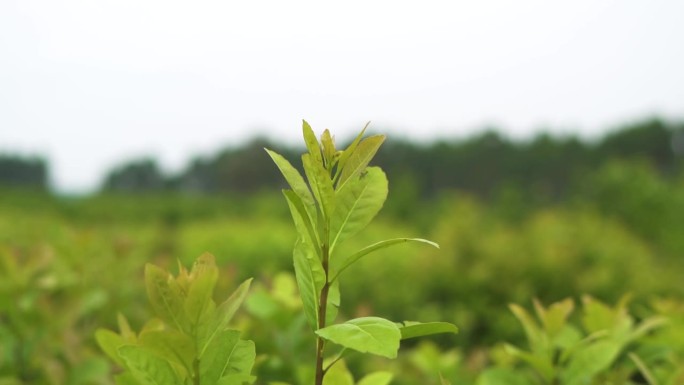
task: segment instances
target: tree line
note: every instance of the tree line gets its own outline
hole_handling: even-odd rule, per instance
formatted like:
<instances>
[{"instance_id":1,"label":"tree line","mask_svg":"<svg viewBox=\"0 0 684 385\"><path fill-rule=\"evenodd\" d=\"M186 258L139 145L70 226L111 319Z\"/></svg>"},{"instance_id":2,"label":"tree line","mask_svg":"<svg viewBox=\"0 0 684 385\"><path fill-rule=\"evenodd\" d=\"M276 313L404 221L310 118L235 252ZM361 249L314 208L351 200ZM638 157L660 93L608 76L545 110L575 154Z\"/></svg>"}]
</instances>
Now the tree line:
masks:
<instances>
[{"instance_id":1,"label":"tree line","mask_svg":"<svg viewBox=\"0 0 684 385\"><path fill-rule=\"evenodd\" d=\"M24 157L16 155L4 154L0 154L0 186L19 187L41 190L47 190L49 186L49 170L47 162L44 158L36 157Z\"/></svg>"},{"instance_id":2,"label":"tree line","mask_svg":"<svg viewBox=\"0 0 684 385\"><path fill-rule=\"evenodd\" d=\"M461 140L441 139L428 144L421 144L402 139L389 139L377 155L375 162L383 168L395 185L394 191L411 199L418 198L429 199L446 190L458 190L486 198L494 198L504 190L519 190L534 195L537 199L554 201L566 197L570 188L584 175L611 160L620 159L644 162L665 176L681 173L684 156L684 123L652 119L623 126L593 141L571 136L557 136L541 133L530 140L512 140L495 131L486 131ZM262 148L267 147L275 150L297 164L301 148L287 147L259 138L238 147L228 147L215 154L193 159L183 171L174 175L165 175L154 158L139 159L126 162L106 173L100 192L139 193L168 191L204 194L232 193L245 194L284 187L282 179ZM0 156L0 185L27 186L45 189L49 185L48 164L42 159Z\"/></svg>"}]
</instances>

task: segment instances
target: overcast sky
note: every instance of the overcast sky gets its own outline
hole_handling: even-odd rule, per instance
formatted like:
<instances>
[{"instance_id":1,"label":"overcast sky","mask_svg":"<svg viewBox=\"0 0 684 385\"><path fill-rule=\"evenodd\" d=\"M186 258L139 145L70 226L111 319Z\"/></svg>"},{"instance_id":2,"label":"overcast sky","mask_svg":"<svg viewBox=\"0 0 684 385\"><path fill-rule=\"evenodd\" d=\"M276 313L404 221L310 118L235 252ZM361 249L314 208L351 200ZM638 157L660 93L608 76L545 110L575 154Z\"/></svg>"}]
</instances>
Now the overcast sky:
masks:
<instances>
[{"instance_id":1,"label":"overcast sky","mask_svg":"<svg viewBox=\"0 0 684 385\"><path fill-rule=\"evenodd\" d=\"M94 0L72 1L0 0L0 152L45 155L51 162L53 183L61 191L90 191L99 185L104 171L127 158L152 155L168 170L179 170L192 155L212 152L228 144L237 144L260 134L292 144L299 140L301 119L307 119L317 131L327 127L344 140L370 120L374 128L390 135L426 140L437 137L461 137L487 126L499 126L508 136L528 137L542 128L561 133L573 132L586 137L596 136L618 124L655 115L677 120L684 117L684 0L473 1L418 2L380 1L196 1Z\"/></svg>"}]
</instances>

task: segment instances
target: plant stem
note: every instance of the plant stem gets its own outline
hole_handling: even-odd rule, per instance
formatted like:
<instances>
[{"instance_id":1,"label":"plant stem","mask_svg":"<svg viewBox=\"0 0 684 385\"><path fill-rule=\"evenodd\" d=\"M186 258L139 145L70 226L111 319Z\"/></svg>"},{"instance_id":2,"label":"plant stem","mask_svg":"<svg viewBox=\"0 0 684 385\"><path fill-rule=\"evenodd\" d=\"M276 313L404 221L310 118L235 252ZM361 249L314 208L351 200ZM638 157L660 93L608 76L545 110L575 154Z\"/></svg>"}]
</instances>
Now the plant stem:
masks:
<instances>
[{"instance_id":1,"label":"plant stem","mask_svg":"<svg viewBox=\"0 0 684 385\"><path fill-rule=\"evenodd\" d=\"M325 207L321 204L320 209L323 219L322 223L321 242L322 265L325 276L325 283L322 288L320 294L318 312L318 329L326 328L326 320L327 306L330 284L329 270L330 248L330 217L331 213L326 213ZM317 340L315 378L315 385L322 385L326 372L323 367L325 340L318 335ZM328 173L328 177L332 177L332 164L328 164L326 168Z\"/></svg>"},{"instance_id":2,"label":"plant stem","mask_svg":"<svg viewBox=\"0 0 684 385\"><path fill-rule=\"evenodd\" d=\"M322 385L324 373L323 366L324 353L325 341L322 337L317 337L316 365L316 374L315 385ZM324 328L325 326L325 321L327 298L328 296L329 286L326 282L321 292L321 305L319 308L319 329Z\"/></svg>"},{"instance_id":3,"label":"plant stem","mask_svg":"<svg viewBox=\"0 0 684 385\"><path fill-rule=\"evenodd\" d=\"M325 273L326 281L321 291L319 307L318 308L318 328L321 329L326 327L326 319L328 296L330 285L328 281L329 259L329 246L326 241L322 248L323 254L323 268ZM323 369L323 365L325 341L322 337L317 337L316 364L315 385L322 385L325 372Z\"/></svg>"}]
</instances>

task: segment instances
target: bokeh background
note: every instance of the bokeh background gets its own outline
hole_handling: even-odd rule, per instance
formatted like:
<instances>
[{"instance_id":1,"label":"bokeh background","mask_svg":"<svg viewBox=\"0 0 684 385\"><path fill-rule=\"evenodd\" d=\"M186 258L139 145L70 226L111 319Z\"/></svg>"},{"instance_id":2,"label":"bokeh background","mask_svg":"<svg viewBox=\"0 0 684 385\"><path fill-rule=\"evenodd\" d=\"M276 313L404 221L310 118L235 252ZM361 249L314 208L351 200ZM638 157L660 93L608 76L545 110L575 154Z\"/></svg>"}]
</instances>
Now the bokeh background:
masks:
<instances>
[{"instance_id":1,"label":"bokeh background","mask_svg":"<svg viewBox=\"0 0 684 385\"><path fill-rule=\"evenodd\" d=\"M514 302L530 308L533 298L548 303L589 294L611 305L630 294L630 309L637 320L665 310L683 317L684 273L684 138L684 4L674 1L577 1L561 5L540 1L422 2L350 2L334 5L311 2L62 2L9 0L0 3L0 384L110 384L117 369L103 357L92 336L98 327L115 328L117 313L125 314L136 329L150 316L142 278L143 265L150 261L174 270L178 260L187 266L205 250L216 255L222 274L218 299L249 276L258 282L239 321L262 355L256 370L263 382L279 380L295 383L313 347L305 333L292 276L291 254L295 233L280 189L286 185L262 148L272 148L299 165L302 119L309 121L318 133L329 127L341 148L370 120L370 132L389 136L373 163L385 169L391 186L388 201L376 222L350 242L350 250L387 237L420 236L439 242L439 251L409 246L366 259L342 282L343 318L374 314L397 320L446 320L459 325L460 335L409 344L397 364L374 360L349 362L355 373L376 367L392 367L406 383L439 383L438 371L455 383L473 383L486 368L503 363L496 346L505 341L525 346L525 335L507 305ZM678 358L683 358L684 338L679 332Z\"/></svg>"}]
</instances>

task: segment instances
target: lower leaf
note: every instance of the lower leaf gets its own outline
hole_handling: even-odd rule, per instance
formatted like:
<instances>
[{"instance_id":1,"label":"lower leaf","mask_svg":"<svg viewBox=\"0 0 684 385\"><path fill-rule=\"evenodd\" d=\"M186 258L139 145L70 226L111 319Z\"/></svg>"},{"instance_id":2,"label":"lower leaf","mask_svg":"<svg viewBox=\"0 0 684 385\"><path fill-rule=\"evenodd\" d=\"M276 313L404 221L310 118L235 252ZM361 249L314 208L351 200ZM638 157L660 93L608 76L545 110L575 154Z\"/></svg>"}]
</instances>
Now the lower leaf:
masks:
<instances>
[{"instance_id":1,"label":"lower leaf","mask_svg":"<svg viewBox=\"0 0 684 385\"><path fill-rule=\"evenodd\" d=\"M399 328L395 323L385 319L377 317L364 317L351 320L344 323L330 326L316 331L316 334L325 339L345 347L356 350L363 353L369 353L391 358L396 358L400 342L401 336Z\"/></svg>"}]
</instances>

